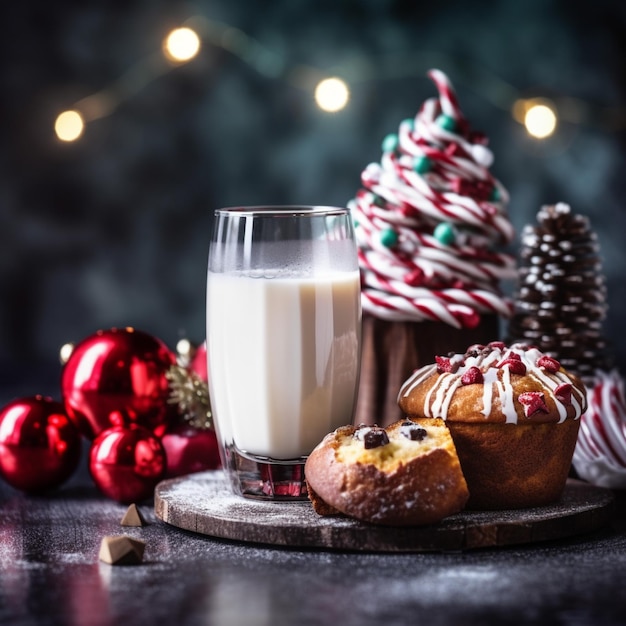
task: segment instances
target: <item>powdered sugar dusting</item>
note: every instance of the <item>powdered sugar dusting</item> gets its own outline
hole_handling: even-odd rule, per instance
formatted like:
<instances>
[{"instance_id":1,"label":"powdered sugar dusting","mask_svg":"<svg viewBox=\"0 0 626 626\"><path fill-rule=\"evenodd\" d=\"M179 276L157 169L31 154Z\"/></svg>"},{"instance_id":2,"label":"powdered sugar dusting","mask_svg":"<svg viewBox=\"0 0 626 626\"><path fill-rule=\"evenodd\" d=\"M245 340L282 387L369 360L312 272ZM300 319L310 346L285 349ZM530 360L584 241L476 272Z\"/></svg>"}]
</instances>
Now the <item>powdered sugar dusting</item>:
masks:
<instances>
[{"instance_id":1,"label":"powdered sugar dusting","mask_svg":"<svg viewBox=\"0 0 626 626\"><path fill-rule=\"evenodd\" d=\"M174 526L206 535L251 543L277 545L286 547L378 552L416 552L462 550L491 546L500 546L574 535L600 526L604 523L601 511L608 508L612 500L610 492L577 482L569 484L561 501L549 506L513 511L465 511L451 516L434 525L418 527L389 527L366 523L342 516L319 516L308 502L277 502L248 499L230 493L222 471L210 471L162 482L155 491L155 512L157 517ZM533 537L532 529L536 523L542 527L537 539ZM506 531L509 527L524 528L524 533ZM562 524L563 516L577 523Z\"/></svg>"}]
</instances>

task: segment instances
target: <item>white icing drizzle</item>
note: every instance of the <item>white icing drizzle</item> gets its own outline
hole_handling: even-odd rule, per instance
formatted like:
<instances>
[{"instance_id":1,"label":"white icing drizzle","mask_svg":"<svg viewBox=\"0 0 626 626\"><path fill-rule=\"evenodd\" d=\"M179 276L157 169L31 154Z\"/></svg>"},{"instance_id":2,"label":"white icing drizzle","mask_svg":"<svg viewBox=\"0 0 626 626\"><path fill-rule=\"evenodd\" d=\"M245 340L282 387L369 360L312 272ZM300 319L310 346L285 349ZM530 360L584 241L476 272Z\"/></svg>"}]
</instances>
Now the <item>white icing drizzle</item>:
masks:
<instances>
[{"instance_id":1,"label":"white icing drizzle","mask_svg":"<svg viewBox=\"0 0 626 626\"><path fill-rule=\"evenodd\" d=\"M585 401L585 393L573 384L571 377L562 371L551 372L536 363L544 354L535 348L529 348L523 344L515 344L508 348L499 346L476 347L474 355L467 355L456 354L450 357L450 365L454 371L441 373L426 395L424 402L424 415L428 417L434 416L447 419L449 408L455 393L462 384L461 379L464 373L471 367L478 367L483 375L483 390L482 394L483 406L482 413L487 419L491 412L495 393L499 397L505 422L513 424L519 422L516 407L517 398L513 396L510 367L506 366L497 367L504 361L511 358L521 361L525 366L527 375L539 382L552 399L557 409L560 423L566 420L568 415L568 406L556 397L555 390L562 384L570 384L572 392L570 401L575 420L580 418ZM436 372L438 366L433 364L419 369L405 382L398 397L406 397L420 384ZM501 377L497 376L501 370Z\"/></svg>"},{"instance_id":2,"label":"white icing drizzle","mask_svg":"<svg viewBox=\"0 0 626 626\"><path fill-rule=\"evenodd\" d=\"M434 363L430 365L427 365L415 371L411 377L406 381L400 391L399 398L400 396L407 397L411 393L414 388L426 379L433 373L436 371L437 367Z\"/></svg>"},{"instance_id":3,"label":"white icing drizzle","mask_svg":"<svg viewBox=\"0 0 626 626\"><path fill-rule=\"evenodd\" d=\"M435 401L432 405L432 412L434 416L438 417L441 415L447 415L449 406L455 391L461 384L461 378L452 374L448 374L446 377L446 382L449 383L445 388L442 384L437 393Z\"/></svg>"},{"instance_id":4,"label":"white icing drizzle","mask_svg":"<svg viewBox=\"0 0 626 626\"><path fill-rule=\"evenodd\" d=\"M486 418L490 415L491 411L492 404L493 386L493 382L489 382L485 381L483 388L483 408L482 413Z\"/></svg>"},{"instance_id":5,"label":"white icing drizzle","mask_svg":"<svg viewBox=\"0 0 626 626\"><path fill-rule=\"evenodd\" d=\"M536 367L535 362L543 355L538 349L532 349L527 351L530 361L532 365L529 369L529 374L540 381L544 385L549 388L554 398L557 409L559 413L559 423L563 422L567 417L567 408L554 394L557 387L561 384L571 384L571 380L567 375L560 371L553 373L549 373L543 368ZM582 405L584 394L577 388L572 385L572 394L571 403L575 410L575 418L578 419L582 412ZM575 399L574 393L578 395L580 400Z\"/></svg>"},{"instance_id":6,"label":"white icing drizzle","mask_svg":"<svg viewBox=\"0 0 626 626\"><path fill-rule=\"evenodd\" d=\"M510 377L510 369L504 366L503 371L502 381L499 381L498 386L501 391L500 398L501 400L502 410L505 416L505 423L516 424L518 420L514 403L513 392Z\"/></svg>"},{"instance_id":7,"label":"white icing drizzle","mask_svg":"<svg viewBox=\"0 0 626 626\"><path fill-rule=\"evenodd\" d=\"M426 399L424 401L424 412L426 415L426 417L433 417L433 403L431 403L430 398L437 389L442 382L449 378L449 374L442 374L439 378L438 384L431 387L426 395ZM435 396L435 402L437 402L437 396ZM443 416L439 416L441 417L446 418Z\"/></svg>"}]
</instances>

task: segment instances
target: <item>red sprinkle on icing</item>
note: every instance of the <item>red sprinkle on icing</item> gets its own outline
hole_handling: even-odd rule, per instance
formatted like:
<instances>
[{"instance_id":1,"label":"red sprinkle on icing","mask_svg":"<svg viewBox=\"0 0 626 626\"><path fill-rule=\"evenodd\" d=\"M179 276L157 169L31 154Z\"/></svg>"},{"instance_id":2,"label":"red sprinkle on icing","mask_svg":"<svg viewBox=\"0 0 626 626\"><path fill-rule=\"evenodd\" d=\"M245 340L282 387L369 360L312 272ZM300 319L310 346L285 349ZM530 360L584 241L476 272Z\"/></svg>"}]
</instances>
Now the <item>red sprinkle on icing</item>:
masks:
<instances>
[{"instance_id":1,"label":"red sprinkle on icing","mask_svg":"<svg viewBox=\"0 0 626 626\"><path fill-rule=\"evenodd\" d=\"M486 348L483 344L477 344L479 343L471 345L468 349L467 348L466 355L471 355L475 356L483 350Z\"/></svg>"},{"instance_id":2,"label":"red sprinkle on icing","mask_svg":"<svg viewBox=\"0 0 626 626\"><path fill-rule=\"evenodd\" d=\"M551 373L555 373L559 371L560 367L561 367L560 362L550 356L544 355L539 358L536 363L538 367L543 367L547 371Z\"/></svg>"},{"instance_id":3,"label":"red sprinkle on icing","mask_svg":"<svg viewBox=\"0 0 626 626\"><path fill-rule=\"evenodd\" d=\"M529 417L538 412L548 413L549 412L545 401L543 392L525 392L520 394L518 398L519 402L523 405L525 416Z\"/></svg>"},{"instance_id":4,"label":"red sprinkle on icing","mask_svg":"<svg viewBox=\"0 0 626 626\"><path fill-rule=\"evenodd\" d=\"M493 341L488 344L488 347L495 349L503 350L506 348L506 344L503 342L497 341Z\"/></svg>"},{"instance_id":5,"label":"red sprinkle on icing","mask_svg":"<svg viewBox=\"0 0 626 626\"><path fill-rule=\"evenodd\" d=\"M457 361L451 361L449 357L436 356L435 358L437 366L437 372L441 374L442 373L455 373L458 369L461 363Z\"/></svg>"},{"instance_id":6,"label":"red sprinkle on icing","mask_svg":"<svg viewBox=\"0 0 626 626\"><path fill-rule=\"evenodd\" d=\"M461 383L464 385L477 384L481 384L485 381L482 373L479 368L475 366L470 366L466 371L461 378Z\"/></svg>"},{"instance_id":7,"label":"red sprinkle on icing","mask_svg":"<svg viewBox=\"0 0 626 626\"><path fill-rule=\"evenodd\" d=\"M572 385L569 383L563 383L556 387L554 391L555 397L565 405L571 405Z\"/></svg>"},{"instance_id":8,"label":"red sprinkle on icing","mask_svg":"<svg viewBox=\"0 0 626 626\"><path fill-rule=\"evenodd\" d=\"M513 358L509 357L497 364L497 368L509 367L510 373L515 374L522 375L526 374L526 367L519 357Z\"/></svg>"}]
</instances>

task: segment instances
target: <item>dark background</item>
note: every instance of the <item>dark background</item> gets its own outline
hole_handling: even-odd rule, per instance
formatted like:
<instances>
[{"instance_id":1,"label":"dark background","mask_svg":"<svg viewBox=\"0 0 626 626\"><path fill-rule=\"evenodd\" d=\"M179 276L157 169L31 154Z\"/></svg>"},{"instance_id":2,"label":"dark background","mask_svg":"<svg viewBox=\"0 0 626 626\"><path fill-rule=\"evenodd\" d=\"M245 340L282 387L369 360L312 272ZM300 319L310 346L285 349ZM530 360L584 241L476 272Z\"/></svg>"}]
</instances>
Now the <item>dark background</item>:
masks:
<instances>
[{"instance_id":1,"label":"dark background","mask_svg":"<svg viewBox=\"0 0 626 626\"><path fill-rule=\"evenodd\" d=\"M59 346L112 326L133 326L155 334L172 346L183 336L197 343L204 339L205 272L212 213L216 207L240 204L285 203L345 205L358 189L361 169L380 156L380 140L436 91L424 74L431 66L444 70L455 85L462 107L474 127L488 133L496 159L492 170L511 192L510 216L519 233L543 204L563 201L589 217L600 239L610 307L605 326L621 369L626 364L624 264L626 258L625 241L626 4L616 1L527 0L418 2L411 0L248 0L200 0L190 3L153 0L49 2L4 0L0 6L0 313L0 367L2 399L42 392L58 395ZM190 63L163 73L161 42L171 29L198 15L205 28L218 22L237 28L260 44L260 49L234 31L217 45L206 38L199 57ZM124 75L132 93L121 92L112 114L91 121L79 142L60 143L52 130L57 113L96 93L114 95ZM548 95L565 107L556 136L542 142L530 138L509 110L515 97ZM335 115L321 112L310 94L318 77L339 74L351 84L349 107Z\"/></svg>"}]
</instances>

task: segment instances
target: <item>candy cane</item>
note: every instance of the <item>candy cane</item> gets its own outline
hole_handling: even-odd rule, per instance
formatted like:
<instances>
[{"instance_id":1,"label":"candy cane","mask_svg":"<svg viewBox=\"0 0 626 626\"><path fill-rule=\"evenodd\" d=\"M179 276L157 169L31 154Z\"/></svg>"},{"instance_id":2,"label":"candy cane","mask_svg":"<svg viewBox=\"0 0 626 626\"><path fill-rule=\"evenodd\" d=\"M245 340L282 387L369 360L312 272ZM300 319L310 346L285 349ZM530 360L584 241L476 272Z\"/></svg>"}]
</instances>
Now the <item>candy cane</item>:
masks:
<instances>
[{"instance_id":1,"label":"candy cane","mask_svg":"<svg viewBox=\"0 0 626 626\"><path fill-rule=\"evenodd\" d=\"M442 305L464 305L470 307L474 310L485 313L497 313L505 317L510 317L512 310L510 302L491 292L484 290L469 290L455 289L433 290L417 287L412 287L400 281L387 281L383 280L372 272L364 274L364 284L382 293L390 293L404 297L407 301L422 302L431 299Z\"/></svg>"},{"instance_id":2,"label":"candy cane","mask_svg":"<svg viewBox=\"0 0 626 626\"><path fill-rule=\"evenodd\" d=\"M446 75L441 71L437 69L431 69L426 73L434 81L439 93L439 100L443 113L459 120L462 116L455 91Z\"/></svg>"},{"instance_id":3,"label":"candy cane","mask_svg":"<svg viewBox=\"0 0 626 626\"><path fill-rule=\"evenodd\" d=\"M421 301L410 302L402 298L386 297L382 299L377 298L375 294L366 290L362 292L362 305L364 310L386 319L397 321L409 321L418 319L443 322L456 328L462 328L462 322L450 311L455 310L458 315L459 311L458 307L454 309L444 306L432 299ZM468 309L464 313L471 315L472 311Z\"/></svg>"},{"instance_id":4,"label":"candy cane","mask_svg":"<svg viewBox=\"0 0 626 626\"><path fill-rule=\"evenodd\" d=\"M492 283L498 280L514 279L517 273L512 260L506 263L492 263L485 261L477 261L473 262L462 256L455 257L449 250L424 247L414 248L406 248L408 258L401 260L394 252L372 237L365 239L368 235L359 228L357 242L360 246L360 262L364 267L375 268L377 272L385 274L395 271L396 266L402 268L407 272L417 266L421 267L429 275L439 274L452 280L463 277L481 282ZM395 272L394 277L401 279L399 275Z\"/></svg>"}]
</instances>

